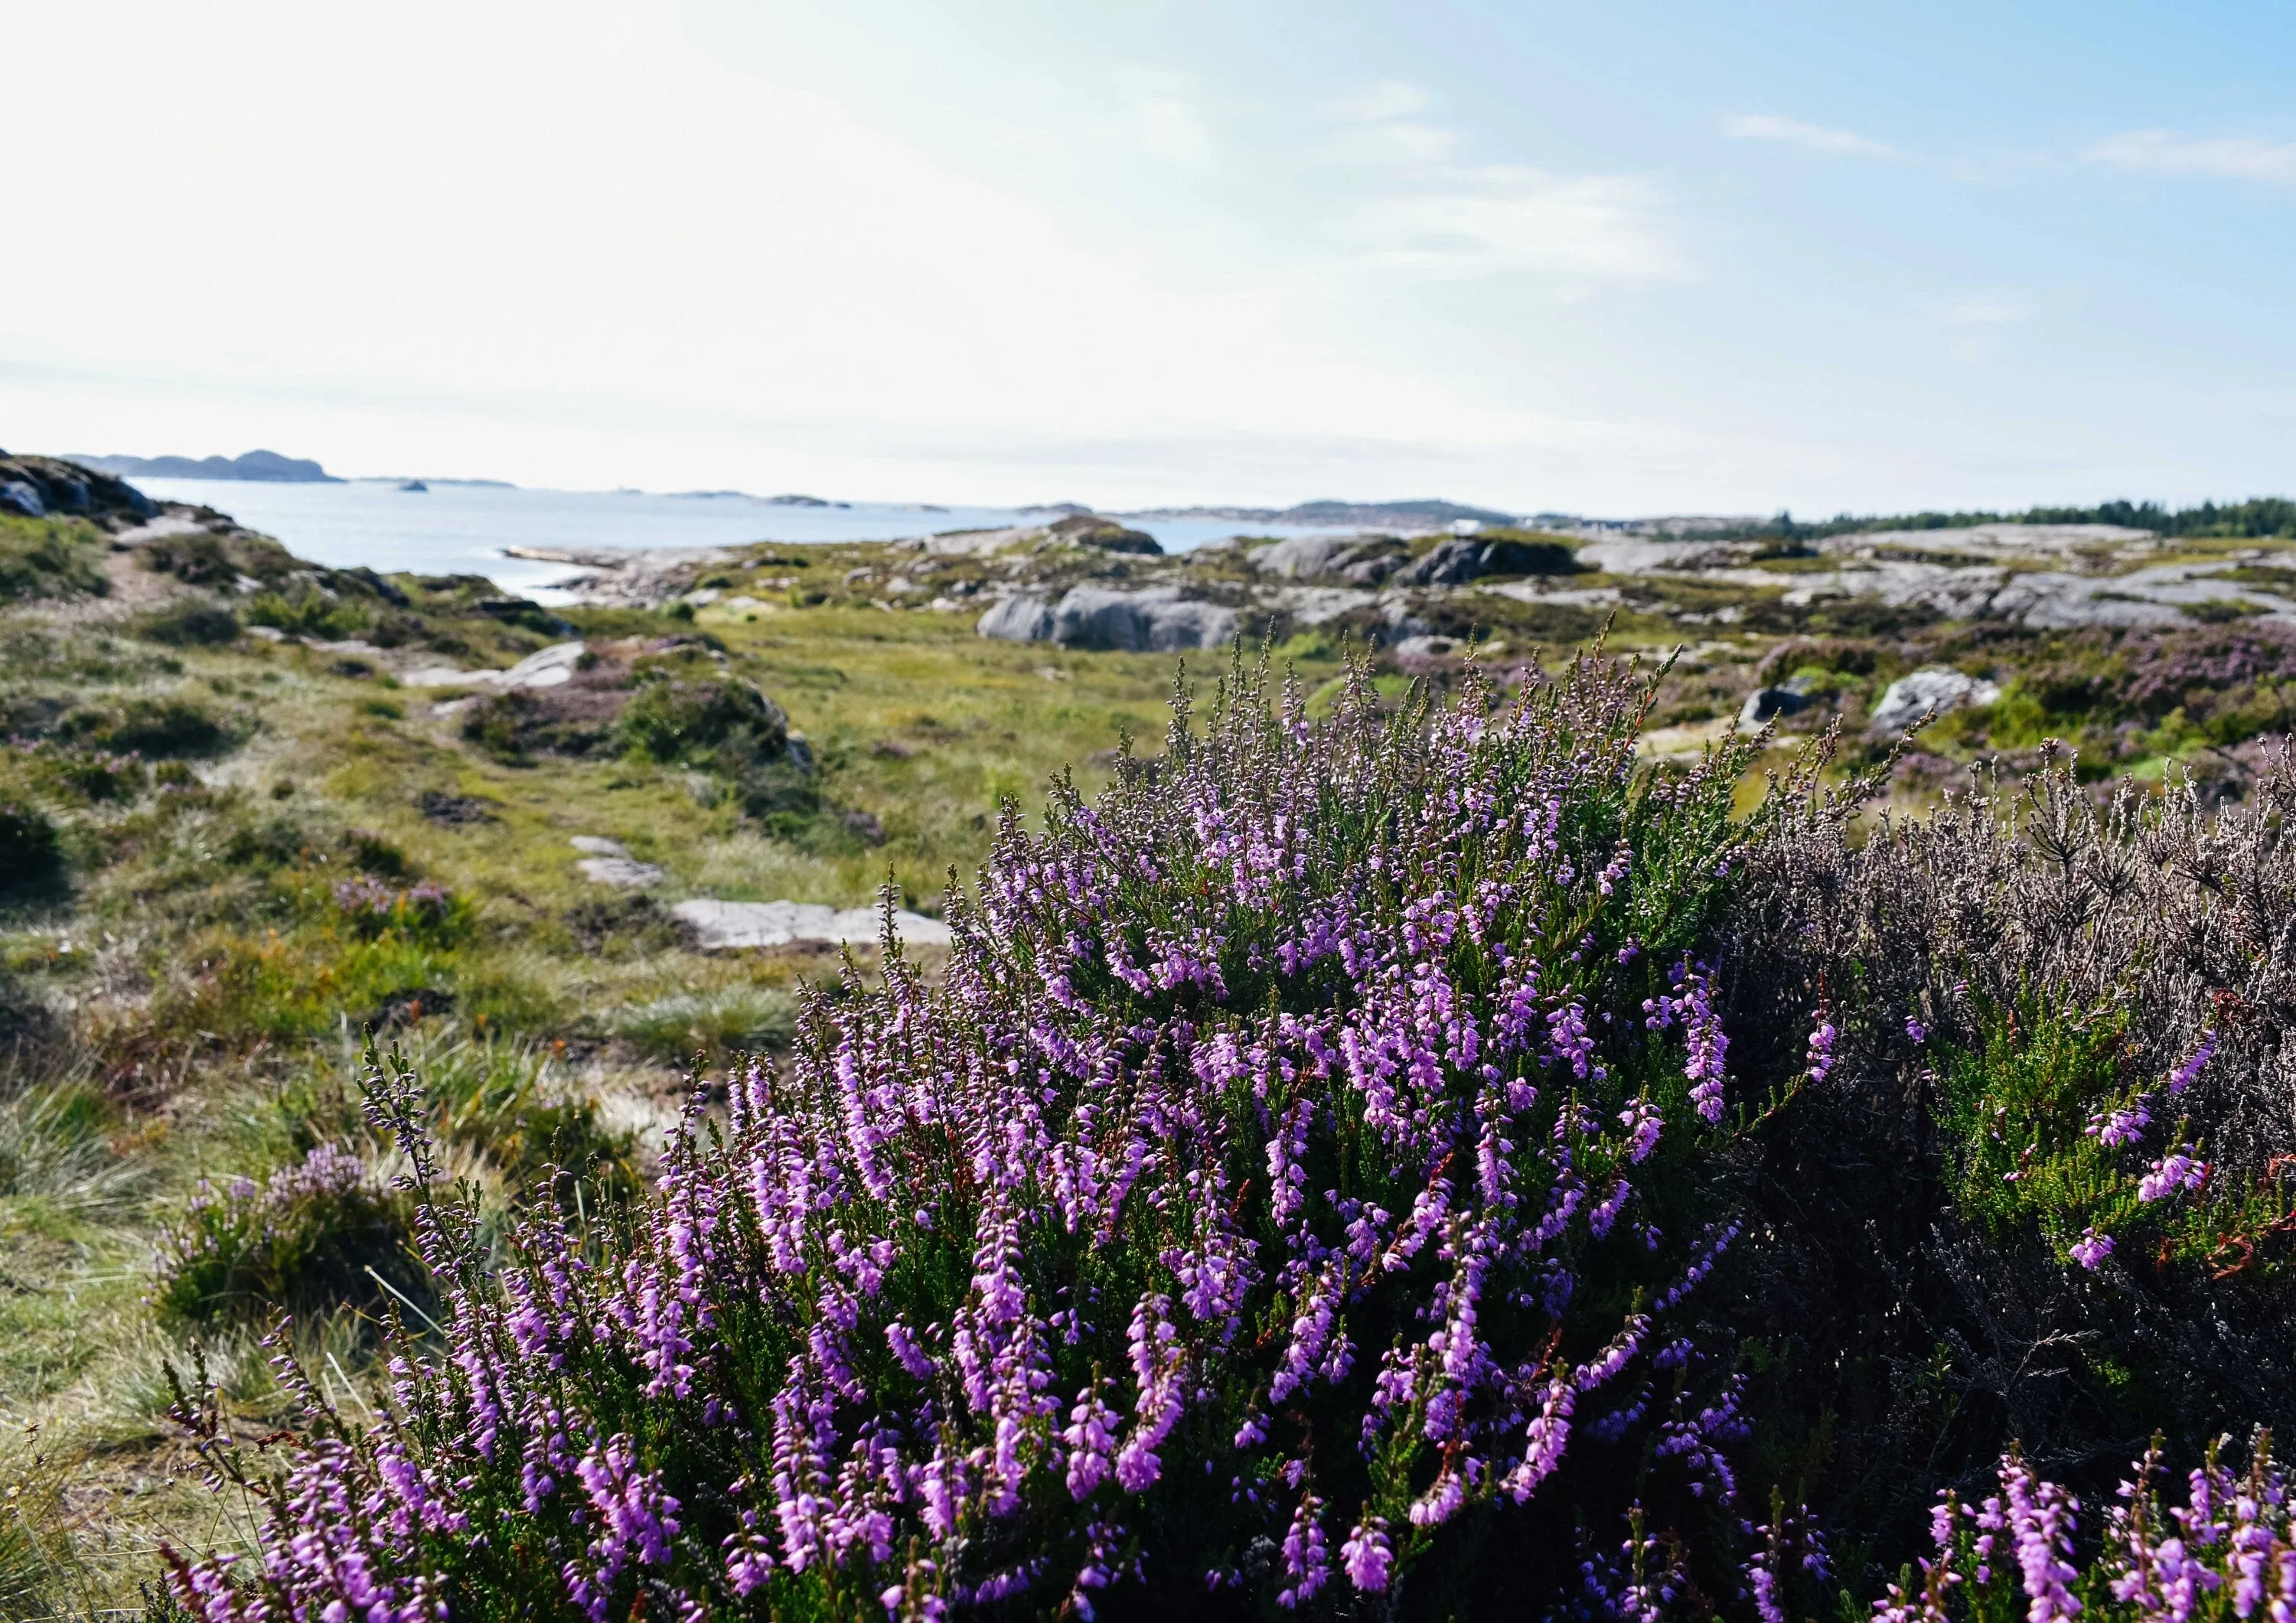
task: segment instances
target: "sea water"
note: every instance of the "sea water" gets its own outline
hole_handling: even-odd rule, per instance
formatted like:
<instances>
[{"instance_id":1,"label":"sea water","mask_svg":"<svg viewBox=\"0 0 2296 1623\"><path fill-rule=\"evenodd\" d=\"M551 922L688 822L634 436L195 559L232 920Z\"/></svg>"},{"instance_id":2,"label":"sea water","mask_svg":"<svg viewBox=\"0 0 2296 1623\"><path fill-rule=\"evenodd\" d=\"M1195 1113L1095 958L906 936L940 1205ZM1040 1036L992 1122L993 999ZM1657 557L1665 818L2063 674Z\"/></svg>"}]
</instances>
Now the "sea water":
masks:
<instances>
[{"instance_id":1,"label":"sea water","mask_svg":"<svg viewBox=\"0 0 2296 1623\"><path fill-rule=\"evenodd\" d=\"M505 547L595 548L702 547L764 542L797 544L894 539L945 531L1043 522L1054 515L1042 510L856 502L820 506L780 504L745 495L681 496L629 491L592 492L439 483L414 492L387 480L298 483L141 478L131 481L153 499L207 505L275 538L298 555L337 569L365 565L386 572L485 574L512 590L535 591L569 575L565 566L504 557ZM1280 535L1308 533L1305 527L1190 518L1127 521L1156 537L1168 552L1181 552L1240 530Z\"/></svg>"}]
</instances>

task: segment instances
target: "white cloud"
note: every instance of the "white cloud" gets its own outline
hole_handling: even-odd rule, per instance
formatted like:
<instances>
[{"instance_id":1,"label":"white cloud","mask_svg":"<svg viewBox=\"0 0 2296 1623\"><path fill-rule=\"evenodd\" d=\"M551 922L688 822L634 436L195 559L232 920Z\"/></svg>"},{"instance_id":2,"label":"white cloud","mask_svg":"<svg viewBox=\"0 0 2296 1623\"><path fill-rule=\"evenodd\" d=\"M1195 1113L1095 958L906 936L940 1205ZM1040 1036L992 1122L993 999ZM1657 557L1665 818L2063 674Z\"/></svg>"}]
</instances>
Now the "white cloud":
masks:
<instances>
[{"instance_id":1,"label":"white cloud","mask_svg":"<svg viewBox=\"0 0 2296 1623\"><path fill-rule=\"evenodd\" d=\"M1345 119L1367 122L1406 118L1424 111L1431 99L1423 88L1407 82L1392 80L1377 82L1352 94L1341 98L1333 108L1337 115Z\"/></svg>"},{"instance_id":2,"label":"white cloud","mask_svg":"<svg viewBox=\"0 0 2296 1623\"><path fill-rule=\"evenodd\" d=\"M1947 320L1955 325L1975 326L1993 326L2013 324L2028 318L2032 314L2030 306L2020 301L1980 295L1963 299L1947 311Z\"/></svg>"},{"instance_id":3,"label":"white cloud","mask_svg":"<svg viewBox=\"0 0 2296 1623\"><path fill-rule=\"evenodd\" d=\"M1347 185L1358 198L1349 221L1358 241L1370 243L1367 262L1379 268L1447 275L1529 272L1576 283L1678 280L1685 270L1664 226L1662 200L1652 183L1635 176L1560 176L1521 164L1459 164L1455 158L1464 143L1458 133L1419 117L1431 104L1427 92L1409 83L1388 80L1365 88L1333 105L1337 130L1323 153L1326 163L1369 170Z\"/></svg>"},{"instance_id":4,"label":"white cloud","mask_svg":"<svg viewBox=\"0 0 2296 1623\"><path fill-rule=\"evenodd\" d=\"M1687 272L1663 226L1660 196L1652 183L1637 176L1561 176L1519 166L1493 165L1431 174L1423 190L1375 201L1364 209L1360 223L1382 241L1374 256L1376 262L1402 268L1451 273L1543 272L1576 281L1645 282L1683 279Z\"/></svg>"},{"instance_id":5,"label":"white cloud","mask_svg":"<svg viewBox=\"0 0 2296 1623\"><path fill-rule=\"evenodd\" d=\"M1422 87L1401 81L1383 81L1337 100L1331 111L1340 128L1329 144L1326 155L1339 160L1378 166L1408 167L1447 160L1458 145L1457 134L1416 117L1429 107L1431 98Z\"/></svg>"},{"instance_id":6,"label":"white cloud","mask_svg":"<svg viewBox=\"0 0 2296 1623\"><path fill-rule=\"evenodd\" d=\"M2253 136L2195 137L2158 128L2123 133L2097 144L2087 152L2087 160L2139 173L2172 176L2200 176L2296 186L2296 143L2273 142Z\"/></svg>"},{"instance_id":7,"label":"white cloud","mask_svg":"<svg viewBox=\"0 0 2296 1623\"><path fill-rule=\"evenodd\" d=\"M1725 134L1736 138L1784 142L1817 152L1889 158L1899 156L1894 148L1854 133L1771 115L1748 115L1730 118L1724 122Z\"/></svg>"}]
</instances>

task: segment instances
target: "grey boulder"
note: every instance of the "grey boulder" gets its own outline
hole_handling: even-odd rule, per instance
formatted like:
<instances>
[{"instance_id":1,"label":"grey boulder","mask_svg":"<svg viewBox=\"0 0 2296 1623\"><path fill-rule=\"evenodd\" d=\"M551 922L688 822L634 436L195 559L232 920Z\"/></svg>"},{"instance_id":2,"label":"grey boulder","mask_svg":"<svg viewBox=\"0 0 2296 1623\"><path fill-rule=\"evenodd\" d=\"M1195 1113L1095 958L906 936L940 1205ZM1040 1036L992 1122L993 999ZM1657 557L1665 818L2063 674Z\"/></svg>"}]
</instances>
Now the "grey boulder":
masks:
<instances>
[{"instance_id":1,"label":"grey boulder","mask_svg":"<svg viewBox=\"0 0 2296 1623\"><path fill-rule=\"evenodd\" d=\"M1526 542L1510 539L1489 541L1459 537L1445 541L1395 573L1393 583L1404 586L1457 585L1491 575L1570 574L1578 567L1570 548L1556 542Z\"/></svg>"},{"instance_id":2,"label":"grey boulder","mask_svg":"<svg viewBox=\"0 0 2296 1623\"><path fill-rule=\"evenodd\" d=\"M1945 668L1919 670L1892 683L1872 714L1870 730L1876 734L1898 734L1932 709L1940 713L1963 706L1985 706L1998 701L2001 690L1996 684Z\"/></svg>"},{"instance_id":3,"label":"grey boulder","mask_svg":"<svg viewBox=\"0 0 2296 1623\"><path fill-rule=\"evenodd\" d=\"M876 908L834 909L826 906L781 900L759 903L695 898L676 904L670 912L693 930L698 947L704 951L753 949L799 944L872 946L879 940L881 914ZM908 945L947 945L952 938L946 923L904 910L892 914L896 934Z\"/></svg>"},{"instance_id":4,"label":"grey boulder","mask_svg":"<svg viewBox=\"0 0 2296 1623\"><path fill-rule=\"evenodd\" d=\"M1401 544L1390 538L1341 535L1308 535L1291 537L1250 553L1248 560L1258 572L1287 579L1341 578L1363 586L1377 585L1404 562L1406 554Z\"/></svg>"},{"instance_id":5,"label":"grey boulder","mask_svg":"<svg viewBox=\"0 0 2296 1623\"><path fill-rule=\"evenodd\" d=\"M1749 694L1742 706L1739 717L1739 725L1750 727L1761 725L1774 718L1796 714L1808 708L1811 701L1808 696L1789 687L1765 687Z\"/></svg>"},{"instance_id":6,"label":"grey boulder","mask_svg":"<svg viewBox=\"0 0 2296 1623\"><path fill-rule=\"evenodd\" d=\"M1052 609L1043 597L1029 594L1022 594L1004 599L988 609L977 623L977 633L984 637L1025 643L1051 640L1054 622Z\"/></svg>"},{"instance_id":7,"label":"grey boulder","mask_svg":"<svg viewBox=\"0 0 2296 1623\"><path fill-rule=\"evenodd\" d=\"M1047 604L1042 597L1024 594L1004 600L985 613L977 627L980 635L1019 642L1051 642L1064 647L1102 651L1161 652L1219 645L1234 639L1240 623L1236 611L1218 604L1184 597L1176 586L1128 591L1080 585L1069 590L1056 603Z\"/></svg>"},{"instance_id":8,"label":"grey boulder","mask_svg":"<svg viewBox=\"0 0 2296 1623\"><path fill-rule=\"evenodd\" d=\"M38 490L31 483L22 480L13 480L0 484L0 505L13 507L24 516L38 518L45 515L45 505Z\"/></svg>"}]
</instances>

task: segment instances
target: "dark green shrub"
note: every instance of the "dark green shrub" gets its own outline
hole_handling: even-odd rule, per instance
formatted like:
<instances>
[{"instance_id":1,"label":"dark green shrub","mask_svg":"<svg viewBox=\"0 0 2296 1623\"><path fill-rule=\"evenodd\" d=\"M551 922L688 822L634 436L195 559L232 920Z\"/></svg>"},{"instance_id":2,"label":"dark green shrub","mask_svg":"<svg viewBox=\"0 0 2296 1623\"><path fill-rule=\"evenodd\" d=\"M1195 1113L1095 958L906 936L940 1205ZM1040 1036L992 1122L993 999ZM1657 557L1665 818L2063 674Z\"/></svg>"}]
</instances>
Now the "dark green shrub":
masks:
<instances>
[{"instance_id":1,"label":"dark green shrub","mask_svg":"<svg viewBox=\"0 0 2296 1623\"><path fill-rule=\"evenodd\" d=\"M109 751L153 757L209 756L221 752L238 742L238 727L196 701L181 698L135 697L113 704L85 706L67 713L54 727L54 737Z\"/></svg>"},{"instance_id":2,"label":"dark green shrub","mask_svg":"<svg viewBox=\"0 0 2296 1623\"><path fill-rule=\"evenodd\" d=\"M711 764L729 756L736 762L765 761L787 755L788 718L783 709L752 684L735 678L679 679L649 673L628 701L617 728L623 748L662 765Z\"/></svg>"},{"instance_id":3,"label":"dark green shrub","mask_svg":"<svg viewBox=\"0 0 2296 1623\"><path fill-rule=\"evenodd\" d=\"M384 1294L369 1268L409 1295L424 1290L422 1269L409 1250L409 1203L379 1188L357 1155L324 1143L296 1163L259 1180L236 1176L217 1184L205 1179L162 1242L152 1303L161 1317L181 1324L261 1324L281 1312L301 1316L342 1306L376 1306Z\"/></svg>"},{"instance_id":4,"label":"dark green shrub","mask_svg":"<svg viewBox=\"0 0 2296 1623\"><path fill-rule=\"evenodd\" d=\"M64 864L62 842L54 823L38 807L26 801L0 799L0 895L16 894L51 887L61 876Z\"/></svg>"},{"instance_id":5,"label":"dark green shrub","mask_svg":"<svg viewBox=\"0 0 2296 1623\"><path fill-rule=\"evenodd\" d=\"M615 736L612 716L620 697L557 688L537 692L517 691L489 695L478 701L463 717L460 733L464 741L505 764L521 765L541 754L579 758L596 755L611 749Z\"/></svg>"},{"instance_id":6,"label":"dark green shrub","mask_svg":"<svg viewBox=\"0 0 2296 1623\"><path fill-rule=\"evenodd\" d=\"M201 599L187 599L141 618L134 626L135 634L147 640L174 646L201 646L226 644L237 639L242 628L236 612L226 605Z\"/></svg>"},{"instance_id":7,"label":"dark green shrub","mask_svg":"<svg viewBox=\"0 0 2296 1623\"><path fill-rule=\"evenodd\" d=\"M221 536L202 529L189 534L165 537L144 544L138 549L137 561L147 571L169 574L189 585L214 587L230 586L241 573Z\"/></svg>"},{"instance_id":8,"label":"dark green shrub","mask_svg":"<svg viewBox=\"0 0 2296 1623\"><path fill-rule=\"evenodd\" d=\"M348 638L367 628L372 618L369 611L359 604L334 596L307 582L297 582L291 591L266 591L250 600L246 612L248 622L320 641L338 641Z\"/></svg>"},{"instance_id":9,"label":"dark green shrub","mask_svg":"<svg viewBox=\"0 0 2296 1623\"><path fill-rule=\"evenodd\" d=\"M743 812L777 839L792 840L811 832L822 811L823 802L817 775L786 755L780 759L738 763L728 775L731 787Z\"/></svg>"}]
</instances>

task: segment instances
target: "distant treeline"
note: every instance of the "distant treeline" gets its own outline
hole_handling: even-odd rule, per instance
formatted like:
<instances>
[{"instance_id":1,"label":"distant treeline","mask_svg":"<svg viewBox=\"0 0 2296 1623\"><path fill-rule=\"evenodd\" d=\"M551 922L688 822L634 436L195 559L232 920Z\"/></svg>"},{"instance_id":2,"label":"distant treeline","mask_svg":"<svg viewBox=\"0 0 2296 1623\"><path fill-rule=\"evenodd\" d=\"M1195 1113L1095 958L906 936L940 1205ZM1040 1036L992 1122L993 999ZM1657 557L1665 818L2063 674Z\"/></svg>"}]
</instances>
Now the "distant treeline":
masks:
<instances>
[{"instance_id":1,"label":"distant treeline","mask_svg":"<svg viewBox=\"0 0 2296 1623\"><path fill-rule=\"evenodd\" d=\"M1770 520L1730 532L1716 532L1718 538L1817 538L1833 535L1870 531L1950 529L1998 522L2040 524L2105 524L2147 530L2172 537L2223 537L2296 538L2296 500L2266 497L2220 505L2212 502L2171 510L2156 502L2109 501L2094 507L2036 507L2021 512L1933 512L1887 516L1838 515L1828 521L1802 522L1784 511Z\"/></svg>"}]
</instances>

